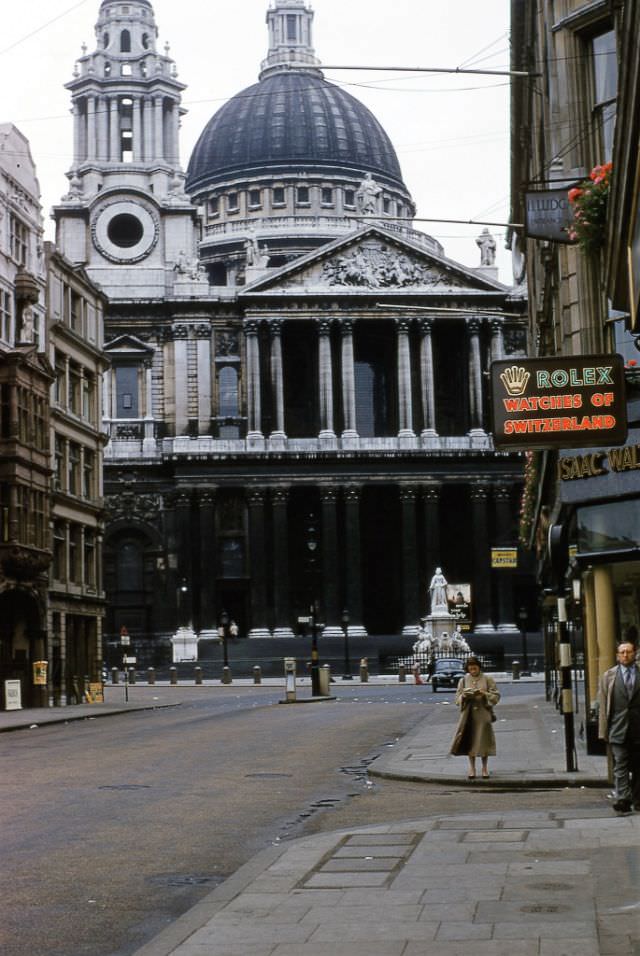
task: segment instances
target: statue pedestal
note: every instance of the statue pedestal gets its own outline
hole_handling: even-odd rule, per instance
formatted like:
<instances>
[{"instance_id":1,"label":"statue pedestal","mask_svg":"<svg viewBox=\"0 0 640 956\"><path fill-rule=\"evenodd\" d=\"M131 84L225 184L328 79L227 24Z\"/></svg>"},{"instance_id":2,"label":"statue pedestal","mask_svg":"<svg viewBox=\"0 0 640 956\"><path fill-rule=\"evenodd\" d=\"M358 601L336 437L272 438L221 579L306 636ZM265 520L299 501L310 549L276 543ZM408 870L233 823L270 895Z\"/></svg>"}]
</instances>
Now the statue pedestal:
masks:
<instances>
[{"instance_id":1,"label":"statue pedestal","mask_svg":"<svg viewBox=\"0 0 640 956\"><path fill-rule=\"evenodd\" d=\"M455 627L456 619L448 611L436 609L436 612L427 616L427 630L430 630L434 639L439 642L442 638L442 634L446 632L450 638Z\"/></svg>"},{"instance_id":2,"label":"statue pedestal","mask_svg":"<svg viewBox=\"0 0 640 956\"><path fill-rule=\"evenodd\" d=\"M198 637L194 630L190 627L179 627L175 635L171 638L172 650L172 659L173 663L185 661L196 661L198 658Z\"/></svg>"}]
</instances>

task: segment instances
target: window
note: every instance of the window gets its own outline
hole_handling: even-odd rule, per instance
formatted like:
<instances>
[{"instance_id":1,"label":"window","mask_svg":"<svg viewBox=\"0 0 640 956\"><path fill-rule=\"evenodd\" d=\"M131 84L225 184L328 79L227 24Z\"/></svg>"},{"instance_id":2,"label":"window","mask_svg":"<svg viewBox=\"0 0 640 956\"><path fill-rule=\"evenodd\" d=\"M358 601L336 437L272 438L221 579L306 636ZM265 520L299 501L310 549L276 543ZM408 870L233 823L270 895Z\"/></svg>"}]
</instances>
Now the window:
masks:
<instances>
[{"instance_id":1,"label":"window","mask_svg":"<svg viewBox=\"0 0 640 956\"><path fill-rule=\"evenodd\" d=\"M616 109L617 83L617 65L615 31L609 31L593 38L591 42L591 53L594 90L594 102L593 117L597 140L595 146L598 163L610 160L612 156Z\"/></svg>"},{"instance_id":2,"label":"window","mask_svg":"<svg viewBox=\"0 0 640 956\"><path fill-rule=\"evenodd\" d=\"M294 15L286 15L286 23L287 41L291 41L295 42L297 39L297 22L298 18Z\"/></svg>"},{"instance_id":3,"label":"window","mask_svg":"<svg viewBox=\"0 0 640 956\"><path fill-rule=\"evenodd\" d=\"M235 192L228 194L227 201L227 207L229 212L236 211L238 210L238 194Z\"/></svg>"},{"instance_id":4,"label":"window","mask_svg":"<svg viewBox=\"0 0 640 956\"><path fill-rule=\"evenodd\" d=\"M333 205L333 192L332 188L328 187L323 187L321 194L321 201L323 205Z\"/></svg>"},{"instance_id":5,"label":"window","mask_svg":"<svg viewBox=\"0 0 640 956\"><path fill-rule=\"evenodd\" d=\"M116 418L137 418L139 415L138 394L138 370L136 366L121 366L115 368L116 400Z\"/></svg>"},{"instance_id":6,"label":"window","mask_svg":"<svg viewBox=\"0 0 640 956\"><path fill-rule=\"evenodd\" d=\"M77 292L72 289L69 290L70 298L70 319L69 323L71 328L75 331L81 334L83 330L83 325L82 321L83 313L83 302L82 298Z\"/></svg>"},{"instance_id":7,"label":"window","mask_svg":"<svg viewBox=\"0 0 640 956\"><path fill-rule=\"evenodd\" d=\"M96 552L95 533L90 529L85 527L84 538L84 581L87 586L95 587L96 581Z\"/></svg>"},{"instance_id":8,"label":"window","mask_svg":"<svg viewBox=\"0 0 640 956\"><path fill-rule=\"evenodd\" d=\"M64 580L66 576L66 538L64 522L56 521L53 528L53 551L52 574L54 580Z\"/></svg>"},{"instance_id":9,"label":"window","mask_svg":"<svg viewBox=\"0 0 640 956\"><path fill-rule=\"evenodd\" d=\"M95 382L92 376L84 375L81 384L82 400L81 413L84 420L88 422L92 422L94 417L94 408Z\"/></svg>"},{"instance_id":10,"label":"window","mask_svg":"<svg viewBox=\"0 0 640 956\"><path fill-rule=\"evenodd\" d=\"M301 205L308 205L310 201L309 196L309 186L299 186L297 189L297 203Z\"/></svg>"},{"instance_id":11,"label":"window","mask_svg":"<svg viewBox=\"0 0 640 956\"><path fill-rule=\"evenodd\" d=\"M383 200L383 210L385 214L389 214L391 205L390 200L388 197L384 197Z\"/></svg>"},{"instance_id":12,"label":"window","mask_svg":"<svg viewBox=\"0 0 640 956\"><path fill-rule=\"evenodd\" d=\"M7 543L10 539L10 486L6 483L0 483L0 541Z\"/></svg>"},{"instance_id":13,"label":"window","mask_svg":"<svg viewBox=\"0 0 640 956\"><path fill-rule=\"evenodd\" d=\"M11 397L12 387L8 384L4 383L0 385L0 437L4 439L9 439L11 432L10 422L11 408Z\"/></svg>"},{"instance_id":14,"label":"window","mask_svg":"<svg viewBox=\"0 0 640 956\"><path fill-rule=\"evenodd\" d=\"M90 499L95 497L95 456L94 452L85 447L83 458L83 482L82 493L83 497Z\"/></svg>"},{"instance_id":15,"label":"window","mask_svg":"<svg viewBox=\"0 0 640 956\"><path fill-rule=\"evenodd\" d=\"M68 449L68 478L67 489L68 493L75 495L80 495L81 491L80 476L80 471L81 453L80 446L76 443L70 442Z\"/></svg>"},{"instance_id":16,"label":"window","mask_svg":"<svg viewBox=\"0 0 640 956\"><path fill-rule=\"evenodd\" d=\"M54 490L63 490L64 464L64 460L65 444L64 439L56 433L54 443Z\"/></svg>"},{"instance_id":17,"label":"window","mask_svg":"<svg viewBox=\"0 0 640 956\"><path fill-rule=\"evenodd\" d=\"M345 206L351 207L355 206L355 191L351 189L346 189L344 195L344 202Z\"/></svg>"},{"instance_id":18,"label":"window","mask_svg":"<svg viewBox=\"0 0 640 956\"><path fill-rule=\"evenodd\" d=\"M249 192L249 203L250 207L256 208L261 206L261 189L251 189Z\"/></svg>"},{"instance_id":19,"label":"window","mask_svg":"<svg viewBox=\"0 0 640 956\"><path fill-rule=\"evenodd\" d=\"M66 369L66 364L64 356L60 353L56 353L55 360L55 370L54 399L55 403L66 408L67 402Z\"/></svg>"},{"instance_id":20,"label":"window","mask_svg":"<svg viewBox=\"0 0 640 956\"><path fill-rule=\"evenodd\" d=\"M118 591L143 591L143 554L141 546L136 542L128 541L123 543L118 550L116 563L117 587Z\"/></svg>"},{"instance_id":21,"label":"window","mask_svg":"<svg viewBox=\"0 0 640 956\"><path fill-rule=\"evenodd\" d=\"M75 524L71 524L69 528L69 559L68 578L70 582L77 583L81 583L81 540L82 530L80 525Z\"/></svg>"},{"instance_id":22,"label":"window","mask_svg":"<svg viewBox=\"0 0 640 956\"><path fill-rule=\"evenodd\" d=\"M68 404L70 411L76 415L80 416L82 409L81 405L82 395L82 377L80 368L74 364L70 364L69 369L69 389Z\"/></svg>"},{"instance_id":23,"label":"window","mask_svg":"<svg viewBox=\"0 0 640 956\"><path fill-rule=\"evenodd\" d=\"M120 52L131 52L131 36L129 30L122 30L120 36Z\"/></svg>"},{"instance_id":24,"label":"window","mask_svg":"<svg viewBox=\"0 0 640 956\"><path fill-rule=\"evenodd\" d=\"M234 417L239 414L238 401L238 372L233 366L225 366L220 370L218 378L219 398L219 417Z\"/></svg>"},{"instance_id":25,"label":"window","mask_svg":"<svg viewBox=\"0 0 640 956\"><path fill-rule=\"evenodd\" d=\"M285 205L285 191L284 187L274 187L273 192L273 205Z\"/></svg>"},{"instance_id":26,"label":"window","mask_svg":"<svg viewBox=\"0 0 640 956\"><path fill-rule=\"evenodd\" d=\"M219 215L219 197L212 197L209 201L209 212L210 216L214 217Z\"/></svg>"},{"instance_id":27,"label":"window","mask_svg":"<svg viewBox=\"0 0 640 956\"><path fill-rule=\"evenodd\" d=\"M28 257L28 241L29 235L27 226L14 215L10 214L10 248L12 257L21 265L26 265Z\"/></svg>"},{"instance_id":28,"label":"window","mask_svg":"<svg viewBox=\"0 0 640 956\"><path fill-rule=\"evenodd\" d=\"M11 343L12 329L12 297L10 293L4 290L0 290L0 339L8 343Z\"/></svg>"}]
</instances>

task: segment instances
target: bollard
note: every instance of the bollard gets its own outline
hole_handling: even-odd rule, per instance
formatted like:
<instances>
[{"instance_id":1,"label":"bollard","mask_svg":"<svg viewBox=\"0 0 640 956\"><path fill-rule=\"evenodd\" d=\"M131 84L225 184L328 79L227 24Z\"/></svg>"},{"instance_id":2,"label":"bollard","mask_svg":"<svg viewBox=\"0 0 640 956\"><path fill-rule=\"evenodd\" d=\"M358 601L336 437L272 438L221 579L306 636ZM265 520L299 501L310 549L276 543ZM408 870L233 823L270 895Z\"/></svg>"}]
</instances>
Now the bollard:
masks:
<instances>
[{"instance_id":1,"label":"bollard","mask_svg":"<svg viewBox=\"0 0 640 956\"><path fill-rule=\"evenodd\" d=\"M261 667L258 665L253 665L253 681L256 685L262 683L262 678Z\"/></svg>"},{"instance_id":2,"label":"bollard","mask_svg":"<svg viewBox=\"0 0 640 956\"><path fill-rule=\"evenodd\" d=\"M368 658L362 658L360 661L360 679L361 683L368 682L369 678L368 669Z\"/></svg>"},{"instance_id":3,"label":"bollard","mask_svg":"<svg viewBox=\"0 0 640 956\"><path fill-rule=\"evenodd\" d=\"M399 682L406 682L406 666L403 664L399 664L398 675Z\"/></svg>"},{"instance_id":4,"label":"bollard","mask_svg":"<svg viewBox=\"0 0 640 956\"><path fill-rule=\"evenodd\" d=\"M132 667L128 669L128 676L129 684L133 686L136 682L136 676L135 669Z\"/></svg>"},{"instance_id":5,"label":"bollard","mask_svg":"<svg viewBox=\"0 0 640 956\"><path fill-rule=\"evenodd\" d=\"M284 657L285 688L285 701L288 703L294 703L296 700L296 662L295 658L289 657Z\"/></svg>"},{"instance_id":6,"label":"bollard","mask_svg":"<svg viewBox=\"0 0 640 956\"><path fill-rule=\"evenodd\" d=\"M512 680L520 680L521 672L521 666L519 661L515 660L512 663Z\"/></svg>"},{"instance_id":7,"label":"bollard","mask_svg":"<svg viewBox=\"0 0 640 956\"><path fill-rule=\"evenodd\" d=\"M202 685L203 681L202 674L202 669L199 665L194 668L194 677L196 685Z\"/></svg>"},{"instance_id":8,"label":"bollard","mask_svg":"<svg viewBox=\"0 0 640 956\"><path fill-rule=\"evenodd\" d=\"M150 685L155 685L156 677L155 670L152 666L147 669L147 683Z\"/></svg>"},{"instance_id":9,"label":"bollard","mask_svg":"<svg viewBox=\"0 0 640 956\"><path fill-rule=\"evenodd\" d=\"M119 668L115 667L111 667L111 684L119 684Z\"/></svg>"},{"instance_id":10,"label":"bollard","mask_svg":"<svg viewBox=\"0 0 640 956\"><path fill-rule=\"evenodd\" d=\"M330 665L326 664L320 667L319 672L319 687L321 696L330 696L330 682L331 680Z\"/></svg>"},{"instance_id":11,"label":"bollard","mask_svg":"<svg viewBox=\"0 0 640 956\"><path fill-rule=\"evenodd\" d=\"M412 669L413 671L414 681L416 685L422 685L424 682L421 675L421 672L419 663L414 664Z\"/></svg>"},{"instance_id":12,"label":"bollard","mask_svg":"<svg viewBox=\"0 0 640 956\"><path fill-rule=\"evenodd\" d=\"M177 668L173 667L169 667L170 680L170 684L174 686L177 685L178 681L177 672Z\"/></svg>"},{"instance_id":13,"label":"bollard","mask_svg":"<svg viewBox=\"0 0 640 956\"><path fill-rule=\"evenodd\" d=\"M230 667L227 666L223 667L221 683L227 685L232 683L232 676Z\"/></svg>"}]
</instances>

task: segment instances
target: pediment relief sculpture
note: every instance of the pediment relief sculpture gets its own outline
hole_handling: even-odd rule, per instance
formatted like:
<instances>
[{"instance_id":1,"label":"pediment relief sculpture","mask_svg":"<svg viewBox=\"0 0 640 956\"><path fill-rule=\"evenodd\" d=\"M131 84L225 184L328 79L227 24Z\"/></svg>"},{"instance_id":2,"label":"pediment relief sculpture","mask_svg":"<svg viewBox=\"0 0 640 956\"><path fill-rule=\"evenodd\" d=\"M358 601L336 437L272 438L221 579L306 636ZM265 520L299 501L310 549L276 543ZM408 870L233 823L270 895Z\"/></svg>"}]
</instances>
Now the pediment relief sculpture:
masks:
<instances>
[{"instance_id":1,"label":"pediment relief sculpture","mask_svg":"<svg viewBox=\"0 0 640 956\"><path fill-rule=\"evenodd\" d=\"M326 261L322 267L322 277L332 286L339 286L373 288L404 287L416 286L434 288L464 288L465 284L460 278L425 262L414 259L408 255L380 243L366 245Z\"/></svg>"}]
</instances>

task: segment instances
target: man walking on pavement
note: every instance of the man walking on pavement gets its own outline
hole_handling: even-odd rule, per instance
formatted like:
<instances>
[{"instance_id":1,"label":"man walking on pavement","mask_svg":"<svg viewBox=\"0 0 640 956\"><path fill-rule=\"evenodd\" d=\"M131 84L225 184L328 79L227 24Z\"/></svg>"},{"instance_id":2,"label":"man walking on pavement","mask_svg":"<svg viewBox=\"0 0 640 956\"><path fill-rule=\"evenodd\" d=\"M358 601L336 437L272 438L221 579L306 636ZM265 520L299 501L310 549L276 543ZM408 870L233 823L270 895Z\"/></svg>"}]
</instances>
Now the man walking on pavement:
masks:
<instances>
[{"instance_id":1,"label":"man walking on pavement","mask_svg":"<svg viewBox=\"0 0 640 956\"><path fill-rule=\"evenodd\" d=\"M612 757L615 797L613 808L616 812L627 813L633 808L640 811L640 672L635 662L636 650L634 644L624 641L617 646L617 664L603 673L599 687L599 736L608 743Z\"/></svg>"}]
</instances>

